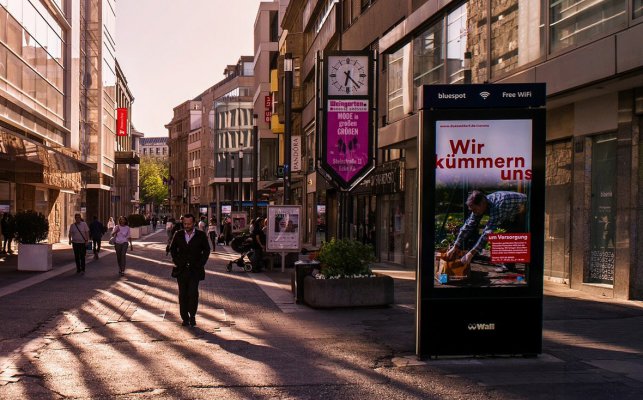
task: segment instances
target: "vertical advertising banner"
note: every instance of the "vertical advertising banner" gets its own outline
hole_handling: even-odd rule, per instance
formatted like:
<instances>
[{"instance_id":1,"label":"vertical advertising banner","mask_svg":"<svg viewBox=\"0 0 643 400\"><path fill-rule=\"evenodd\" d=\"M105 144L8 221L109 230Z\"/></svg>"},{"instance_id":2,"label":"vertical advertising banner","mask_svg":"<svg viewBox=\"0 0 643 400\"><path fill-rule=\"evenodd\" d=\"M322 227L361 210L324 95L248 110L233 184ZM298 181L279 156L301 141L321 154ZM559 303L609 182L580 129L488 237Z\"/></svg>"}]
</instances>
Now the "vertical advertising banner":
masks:
<instances>
[{"instance_id":1,"label":"vertical advertising banner","mask_svg":"<svg viewBox=\"0 0 643 400\"><path fill-rule=\"evenodd\" d=\"M328 106L327 119L326 162L338 176L347 182L351 181L369 162L369 100L328 100Z\"/></svg>"},{"instance_id":2,"label":"vertical advertising banner","mask_svg":"<svg viewBox=\"0 0 643 400\"><path fill-rule=\"evenodd\" d=\"M127 136L128 132L128 109L126 108L118 108L117 111L117 136Z\"/></svg>"},{"instance_id":3,"label":"vertical advertising banner","mask_svg":"<svg viewBox=\"0 0 643 400\"><path fill-rule=\"evenodd\" d=\"M267 251L283 252L284 251L298 251L301 249L300 234L301 212L302 210L301 206L290 206L285 205L281 206L268 206L268 222L267 243L266 245Z\"/></svg>"},{"instance_id":4,"label":"vertical advertising banner","mask_svg":"<svg viewBox=\"0 0 643 400\"><path fill-rule=\"evenodd\" d=\"M272 111L272 96L267 94L264 98L264 122L268 123L271 121Z\"/></svg>"},{"instance_id":5,"label":"vertical advertising banner","mask_svg":"<svg viewBox=\"0 0 643 400\"><path fill-rule=\"evenodd\" d=\"M322 97L320 101L323 109L323 121L318 132L320 140L319 169L322 174L337 187L343 190L352 190L374 167L374 131L372 102L374 97L374 54L370 51L329 51L324 53L323 67L321 84L322 88Z\"/></svg>"},{"instance_id":6,"label":"vertical advertising banner","mask_svg":"<svg viewBox=\"0 0 643 400\"><path fill-rule=\"evenodd\" d=\"M530 260L531 236L527 222L530 204L532 169L532 121L528 119L502 120L458 120L436 121L435 132L436 159L435 186L436 197L435 210L436 229L435 242L435 287L449 288L464 287L490 287L526 285Z\"/></svg>"}]
</instances>

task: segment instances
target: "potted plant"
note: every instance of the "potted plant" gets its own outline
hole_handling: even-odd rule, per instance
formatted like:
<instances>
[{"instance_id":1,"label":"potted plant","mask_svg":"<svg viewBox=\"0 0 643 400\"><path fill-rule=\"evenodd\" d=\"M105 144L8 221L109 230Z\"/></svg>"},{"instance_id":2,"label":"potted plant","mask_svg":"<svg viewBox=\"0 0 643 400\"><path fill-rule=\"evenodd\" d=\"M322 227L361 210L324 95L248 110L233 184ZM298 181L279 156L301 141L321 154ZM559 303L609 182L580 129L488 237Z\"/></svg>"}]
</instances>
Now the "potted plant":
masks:
<instances>
[{"instance_id":1,"label":"potted plant","mask_svg":"<svg viewBox=\"0 0 643 400\"><path fill-rule=\"evenodd\" d=\"M18 254L18 270L25 271L47 271L52 269L52 245L47 243L39 243L44 241L48 238L49 228L49 222L43 214L30 210L18 212L14 217L15 225L16 239L19 243Z\"/></svg>"},{"instance_id":2,"label":"potted plant","mask_svg":"<svg viewBox=\"0 0 643 400\"><path fill-rule=\"evenodd\" d=\"M316 258L320 263L320 270L304 278L304 302L312 307L321 308L365 306L381 306L393 303L393 279L388 276L373 274L369 266L375 259L372 246L353 240L345 239L339 240L333 239L329 242L323 242Z\"/></svg>"},{"instance_id":3,"label":"potted plant","mask_svg":"<svg viewBox=\"0 0 643 400\"><path fill-rule=\"evenodd\" d=\"M132 214L127 217L130 230L130 234L132 239L138 239L146 233L141 232L141 227L147 224L144 216L140 214Z\"/></svg>"}]
</instances>

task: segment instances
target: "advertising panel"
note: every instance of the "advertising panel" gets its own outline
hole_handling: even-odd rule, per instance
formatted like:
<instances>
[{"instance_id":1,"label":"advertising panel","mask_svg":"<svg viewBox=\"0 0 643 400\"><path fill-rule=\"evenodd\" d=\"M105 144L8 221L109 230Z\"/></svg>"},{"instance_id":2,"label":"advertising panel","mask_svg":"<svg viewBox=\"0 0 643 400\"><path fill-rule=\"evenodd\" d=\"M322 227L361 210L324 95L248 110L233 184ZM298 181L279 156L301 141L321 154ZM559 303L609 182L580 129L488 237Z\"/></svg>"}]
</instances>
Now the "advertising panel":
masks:
<instances>
[{"instance_id":1,"label":"advertising panel","mask_svg":"<svg viewBox=\"0 0 643 400\"><path fill-rule=\"evenodd\" d=\"M327 162L334 172L347 182L351 181L369 162L369 100L329 100L328 103L326 148Z\"/></svg>"},{"instance_id":2,"label":"advertising panel","mask_svg":"<svg viewBox=\"0 0 643 400\"><path fill-rule=\"evenodd\" d=\"M281 252L288 251L299 251L301 248L300 234L301 212L301 206L293 206L284 205L280 206L268 206L268 222L267 243L266 245L267 251Z\"/></svg>"},{"instance_id":3,"label":"advertising panel","mask_svg":"<svg viewBox=\"0 0 643 400\"><path fill-rule=\"evenodd\" d=\"M232 206L230 205L222 205L221 208L222 214L225 215L229 215L232 211Z\"/></svg>"},{"instance_id":4,"label":"advertising panel","mask_svg":"<svg viewBox=\"0 0 643 400\"><path fill-rule=\"evenodd\" d=\"M232 220L232 232L234 233L238 233L242 231L247 228L247 217L246 213L240 212L231 212L230 216Z\"/></svg>"},{"instance_id":5,"label":"advertising panel","mask_svg":"<svg viewBox=\"0 0 643 400\"><path fill-rule=\"evenodd\" d=\"M532 356L542 352L542 297L543 293L546 107L545 84L491 84L427 85L422 88L420 118L422 130L418 136L418 201L419 205L417 294L416 352L419 356L495 354Z\"/></svg>"},{"instance_id":6,"label":"advertising panel","mask_svg":"<svg viewBox=\"0 0 643 400\"><path fill-rule=\"evenodd\" d=\"M449 288L468 286L487 287L526 285L530 260L530 248L531 236L527 222L530 204L532 169L532 121L528 119L512 119L508 120L454 120L436 121L435 132L436 161L435 168L435 222L436 226L434 271L436 287Z\"/></svg>"}]
</instances>

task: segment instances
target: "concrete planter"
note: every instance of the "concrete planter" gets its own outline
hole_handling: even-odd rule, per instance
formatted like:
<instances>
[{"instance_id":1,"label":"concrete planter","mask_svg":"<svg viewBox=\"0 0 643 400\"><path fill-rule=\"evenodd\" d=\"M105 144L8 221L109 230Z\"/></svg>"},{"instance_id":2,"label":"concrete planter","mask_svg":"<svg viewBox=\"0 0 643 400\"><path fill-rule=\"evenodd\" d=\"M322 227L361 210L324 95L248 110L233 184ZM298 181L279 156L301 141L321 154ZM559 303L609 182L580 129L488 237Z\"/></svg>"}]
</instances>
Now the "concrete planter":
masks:
<instances>
[{"instance_id":1,"label":"concrete planter","mask_svg":"<svg viewBox=\"0 0 643 400\"><path fill-rule=\"evenodd\" d=\"M318 279L311 276L304 277L304 302L308 305L315 308L356 307L365 306L385 306L393 303L394 299L394 282L392 278L388 276L380 276L369 278Z\"/></svg>"},{"instance_id":2,"label":"concrete planter","mask_svg":"<svg viewBox=\"0 0 643 400\"><path fill-rule=\"evenodd\" d=\"M134 227L136 228L130 228L130 235L131 239L139 239L141 236L141 229L138 227Z\"/></svg>"},{"instance_id":3,"label":"concrete planter","mask_svg":"<svg viewBox=\"0 0 643 400\"><path fill-rule=\"evenodd\" d=\"M48 271L52 269L52 244L24 244L20 243L18 250L18 271Z\"/></svg>"},{"instance_id":4,"label":"concrete planter","mask_svg":"<svg viewBox=\"0 0 643 400\"><path fill-rule=\"evenodd\" d=\"M151 229L151 227L146 225L141 227L141 235L146 235L150 233Z\"/></svg>"}]
</instances>

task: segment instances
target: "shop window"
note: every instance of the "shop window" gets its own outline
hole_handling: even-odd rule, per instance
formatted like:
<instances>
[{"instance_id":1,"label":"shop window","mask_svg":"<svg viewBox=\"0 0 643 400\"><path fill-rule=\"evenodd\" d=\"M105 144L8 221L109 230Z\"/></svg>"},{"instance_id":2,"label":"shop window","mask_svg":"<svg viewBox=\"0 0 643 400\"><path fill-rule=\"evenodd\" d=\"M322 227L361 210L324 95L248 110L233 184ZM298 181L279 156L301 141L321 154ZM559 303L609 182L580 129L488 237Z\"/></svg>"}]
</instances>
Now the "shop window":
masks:
<instances>
[{"instance_id":1,"label":"shop window","mask_svg":"<svg viewBox=\"0 0 643 400\"><path fill-rule=\"evenodd\" d=\"M616 163L617 139L615 134L607 134L595 137L592 142L591 173L590 259L589 270L586 277L588 283L614 284L615 255L616 209L616 185L614 177L617 176Z\"/></svg>"},{"instance_id":2,"label":"shop window","mask_svg":"<svg viewBox=\"0 0 643 400\"><path fill-rule=\"evenodd\" d=\"M512 71L517 68L536 60L545 55L545 3L540 1L520 0L516 2L508 2L501 0L492 0L491 35L492 40L491 47L491 69L493 77L497 77Z\"/></svg>"},{"instance_id":3,"label":"shop window","mask_svg":"<svg viewBox=\"0 0 643 400\"><path fill-rule=\"evenodd\" d=\"M627 22L627 8L628 0L600 0L596 1L578 0L550 0L550 27L551 47L552 51L557 51L595 39L619 28L626 26Z\"/></svg>"}]
</instances>

